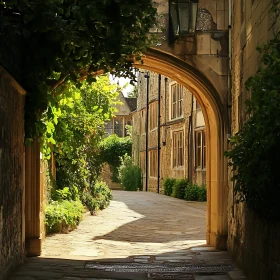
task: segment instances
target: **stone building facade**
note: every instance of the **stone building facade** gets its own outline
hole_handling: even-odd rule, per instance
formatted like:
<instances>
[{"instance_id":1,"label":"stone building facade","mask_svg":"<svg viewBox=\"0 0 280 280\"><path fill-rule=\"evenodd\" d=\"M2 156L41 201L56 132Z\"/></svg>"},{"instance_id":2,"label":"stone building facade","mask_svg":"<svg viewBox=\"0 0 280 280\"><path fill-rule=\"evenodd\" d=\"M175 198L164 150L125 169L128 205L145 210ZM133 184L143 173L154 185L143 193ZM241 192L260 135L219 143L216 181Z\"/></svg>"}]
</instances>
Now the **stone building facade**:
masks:
<instances>
[{"instance_id":1,"label":"stone building facade","mask_svg":"<svg viewBox=\"0 0 280 280\"><path fill-rule=\"evenodd\" d=\"M206 160L205 125L200 106L189 90L169 78L151 71L139 72L138 79L138 91L137 110L133 114L133 154L134 162L140 166L143 174L143 190L161 193L163 193L163 180L166 178L187 178L194 183L201 184L205 184L206 180Z\"/></svg>"},{"instance_id":2,"label":"stone building facade","mask_svg":"<svg viewBox=\"0 0 280 280\"><path fill-rule=\"evenodd\" d=\"M273 38L273 34L279 31L279 18L271 10L274 1L266 0L236 0L232 1L231 48L231 75L232 85L231 89L232 99L232 115L231 130L233 135L237 133L246 119L245 110L245 100L249 98L249 94L245 89L245 83L249 77L255 74L260 64L260 57L256 47L260 44L262 44ZM239 265L243 268L249 279L280 279L280 224L268 222L260 218L246 207L244 203L235 204L236 197L234 196L232 183L230 183L228 195L229 199L228 208L228 249Z\"/></svg>"}]
</instances>

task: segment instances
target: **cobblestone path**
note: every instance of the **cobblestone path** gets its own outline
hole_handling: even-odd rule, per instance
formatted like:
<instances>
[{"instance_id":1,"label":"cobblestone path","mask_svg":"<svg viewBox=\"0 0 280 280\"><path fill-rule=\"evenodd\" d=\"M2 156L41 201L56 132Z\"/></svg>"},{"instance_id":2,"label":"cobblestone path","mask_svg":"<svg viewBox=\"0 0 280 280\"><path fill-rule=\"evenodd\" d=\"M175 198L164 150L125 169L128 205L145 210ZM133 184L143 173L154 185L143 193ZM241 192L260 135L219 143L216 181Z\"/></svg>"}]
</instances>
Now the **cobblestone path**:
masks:
<instances>
[{"instance_id":1,"label":"cobblestone path","mask_svg":"<svg viewBox=\"0 0 280 280\"><path fill-rule=\"evenodd\" d=\"M46 238L41 256L37 258L29 258L23 266L11 276L10 280L50 280L54 279L73 280L91 280L104 279L110 280L119 279L144 280L149 279L226 280L233 279L237 280L246 279L233 263L227 252L221 252L205 245L206 219L206 203L189 202L152 193L115 191L113 193L114 199L108 208L94 216L87 215L77 229L67 234L57 234Z\"/></svg>"}]
</instances>

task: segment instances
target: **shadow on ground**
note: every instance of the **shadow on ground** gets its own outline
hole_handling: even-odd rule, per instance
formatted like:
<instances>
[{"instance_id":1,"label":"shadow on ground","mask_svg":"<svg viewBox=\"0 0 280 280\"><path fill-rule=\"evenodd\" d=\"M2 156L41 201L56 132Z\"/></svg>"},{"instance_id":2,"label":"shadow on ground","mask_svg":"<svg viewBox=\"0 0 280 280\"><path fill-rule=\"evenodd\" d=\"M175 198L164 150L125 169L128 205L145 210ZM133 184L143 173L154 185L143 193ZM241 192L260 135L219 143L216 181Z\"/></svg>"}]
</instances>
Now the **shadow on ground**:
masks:
<instances>
[{"instance_id":1,"label":"shadow on ground","mask_svg":"<svg viewBox=\"0 0 280 280\"><path fill-rule=\"evenodd\" d=\"M164 279L207 280L211 279L224 280L238 279L236 278L231 278L230 275L240 275L240 279L244 279L242 274L232 262L227 252L223 252L217 251L210 247L194 247L190 249L175 251L163 254L156 255L134 256L129 256L126 258L104 259L84 260L73 260L53 258L44 258L40 257L34 258L28 258L26 261L8 280L49 280L53 279L62 280L95 280L100 279L113 280L117 279L130 280Z\"/></svg>"},{"instance_id":2,"label":"shadow on ground","mask_svg":"<svg viewBox=\"0 0 280 280\"><path fill-rule=\"evenodd\" d=\"M206 203L201 202L197 203L188 202L181 200L153 193L139 192L134 193L133 199L131 199L131 193L120 191L114 191L114 202L118 204L123 208L122 204L124 204L127 209L126 218L128 218L129 222L122 225L107 234L95 236L92 240L109 240L130 242L161 243L183 240L205 240L206 232ZM118 208L115 209L117 219L117 214ZM160 200L157 199L160 195ZM121 219L119 224L122 224Z\"/></svg>"}]
</instances>

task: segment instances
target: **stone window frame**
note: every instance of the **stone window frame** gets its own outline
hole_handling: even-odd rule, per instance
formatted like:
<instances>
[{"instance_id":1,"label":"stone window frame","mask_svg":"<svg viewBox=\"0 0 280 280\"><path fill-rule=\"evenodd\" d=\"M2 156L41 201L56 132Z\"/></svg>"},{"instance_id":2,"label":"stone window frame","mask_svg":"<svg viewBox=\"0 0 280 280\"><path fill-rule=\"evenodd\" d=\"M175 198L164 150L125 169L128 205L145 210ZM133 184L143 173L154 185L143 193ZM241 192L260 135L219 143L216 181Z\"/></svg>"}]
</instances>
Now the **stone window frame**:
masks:
<instances>
[{"instance_id":1,"label":"stone window frame","mask_svg":"<svg viewBox=\"0 0 280 280\"><path fill-rule=\"evenodd\" d=\"M172 131L172 169L180 169L184 168L185 164L184 158L185 156L185 147L184 138L185 132L183 128L180 129Z\"/></svg>"},{"instance_id":2,"label":"stone window frame","mask_svg":"<svg viewBox=\"0 0 280 280\"><path fill-rule=\"evenodd\" d=\"M158 107L158 102L154 102L149 104L149 131L152 131L157 128L158 124L157 123Z\"/></svg>"},{"instance_id":3,"label":"stone window frame","mask_svg":"<svg viewBox=\"0 0 280 280\"><path fill-rule=\"evenodd\" d=\"M206 170L206 137L205 128L202 129L196 130L195 131L195 169L198 170Z\"/></svg>"},{"instance_id":4,"label":"stone window frame","mask_svg":"<svg viewBox=\"0 0 280 280\"><path fill-rule=\"evenodd\" d=\"M128 125L132 125L132 120L126 116L115 116L104 124L104 128L105 134L110 135L115 134L122 138L128 136L128 132L125 126L128 124ZM115 122L120 122L121 126L119 128L119 132L121 132L122 133L118 133L116 128L117 123Z\"/></svg>"},{"instance_id":5,"label":"stone window frame","mask_svg":"<svg viewBox=\"0 0 280 280\"><path fill-rule=\"evenodd\" d=\"M142 135L146 133L146 113L145 109L144 109L140 111L140 135Z\"/></svg>"},{"instance_id":6,"label":"stone window frame","mask_svg":"<svg viewBox=\"0 0 280 280\"><path fill-rule=\"evenodd\" d=\"M180 84L176 82L173 82L169 84L169 113L170 111L169 118L171 120L175 120L179 119L183 117L183 111L184 103L183 105L184 95L184 87ZM173 88L175 88L175 99L173 93L173 92ZM175 107L175 111L174 109Z\"/></svg>"},{"instance_id":7,"label":"stone window frame","mask_svg":"<svg viewBox=\"0 0 280 280\"><path fill-rule=\"evenodd\" d=\"M158 174L158 153L157 149L154 149L149 151L149 177L153 178L157 178Z\"/></svg>"},{"instance_id":8,"label":"stone window frame","mask_svg":"<svg viewBox=\"0 0 280 280\"><path fill-rule=\"evenodd\" d=\"M145 177L146 173L146 153L145 151L141 151L140 154L140 167L142 171L142 173Z\"/></svg>"}]
</instances>

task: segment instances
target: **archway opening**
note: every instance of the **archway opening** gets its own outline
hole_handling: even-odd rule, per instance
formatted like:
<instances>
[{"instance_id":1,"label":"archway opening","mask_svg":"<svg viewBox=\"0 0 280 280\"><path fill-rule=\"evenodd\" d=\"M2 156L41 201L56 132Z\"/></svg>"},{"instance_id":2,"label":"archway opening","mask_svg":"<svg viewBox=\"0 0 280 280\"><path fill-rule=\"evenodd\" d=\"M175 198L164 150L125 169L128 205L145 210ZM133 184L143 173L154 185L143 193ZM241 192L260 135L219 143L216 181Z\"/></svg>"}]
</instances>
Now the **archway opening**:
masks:
<instances>
[{"instance_id":1,"label":"archway opening","mask_svg":"<svg viewBox=\"0 0 280 280\"><path fill-rule=\"evenodd\" d=\"M198 70L189 64L171 55L154 49L150 49L143 59L141 64L136 64L133 66L145 70L149 70L166 76L177 82L189 90L194 96L199 103L204 117L206 129L206 140L207 146L206 155L207 175L206 179L207 189L207 229L206 236L207 244L215 247L219 249L226 249L227 237L227 162L223 155L227 144L227 120L224 108L220 96L215 88L207 78Z\"/></svg>"}]
</instances>

